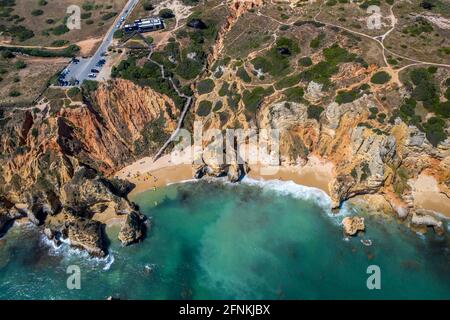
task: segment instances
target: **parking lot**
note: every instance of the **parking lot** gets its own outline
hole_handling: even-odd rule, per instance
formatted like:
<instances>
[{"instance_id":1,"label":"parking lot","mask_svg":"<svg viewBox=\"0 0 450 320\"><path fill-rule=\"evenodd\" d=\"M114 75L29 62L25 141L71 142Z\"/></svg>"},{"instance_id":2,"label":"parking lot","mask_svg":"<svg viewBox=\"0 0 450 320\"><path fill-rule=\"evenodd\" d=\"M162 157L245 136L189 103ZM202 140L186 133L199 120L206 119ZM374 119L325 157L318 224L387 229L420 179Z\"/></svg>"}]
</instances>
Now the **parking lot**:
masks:
<instances>
[{"instance_id":1,"label":"parking lot","mask_svg":"<svg viewBox=\"0 0 450 320\"><path fill-rule=\"evenodd\" d=\"M111 44L113 40L114 34L121 26L139 1L140 0L130 0L126 5L113 25L108 32L94 55L89 58L74 58L66 68L62 72L58 80L58 84L61 86L67 86L80 85L85 80L96 80L99 72L100 72L106 62L108 48Z\"/></svg>"}]
</instances>

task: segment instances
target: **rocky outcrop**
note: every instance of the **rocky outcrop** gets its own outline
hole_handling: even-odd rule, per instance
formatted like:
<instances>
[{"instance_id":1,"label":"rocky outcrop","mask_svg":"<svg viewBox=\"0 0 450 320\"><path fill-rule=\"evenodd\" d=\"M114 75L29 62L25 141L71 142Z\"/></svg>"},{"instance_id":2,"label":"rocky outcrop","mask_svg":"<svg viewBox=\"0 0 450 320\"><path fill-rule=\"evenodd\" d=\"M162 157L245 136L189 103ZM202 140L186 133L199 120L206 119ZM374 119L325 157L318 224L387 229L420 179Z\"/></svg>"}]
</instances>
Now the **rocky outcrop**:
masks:
<instances>
[{"instance_id":1,"label":"rocky outcrop","mask_svg":"<svg viewBox=\"0 0 450 320\"><path fill-rule=\"evenodd\" d=\"M70 246L87 251L91 255L97 257L103 257L107 255L107 249L106 247L104 229L105 225L97 221L79 217L75 217L68 215L65 220L59 223L54 223L50 222L44 229L44 233L49 239L54 241L57 246L63 241L68 242Z\"/></svg>"},{"instance_id":2,"label":"rocky outcrop","mask_svg":"<svg viewBox=\"0 0 450 320\"><path fill-rule=\"evenodd\" d=\"M421 209L417 209L413 214L411 220L411 222L413 226L422 227L422 226L427 227L432 227L435 232L441 236L444 232L443 223L437 219L434 215L434 213L427 210Z\"/></svg>"},{"instance_id":3,"label":"rocky outcrop","mask_svg":"<svg viewBox=\"0 0 450 320\"><path fill-rule=\"evenodd\" d=\"M359 231L364 231L365 229L364 218L356 216L352 216L354 217L346 217L342 220L343 230L345 235L348 236L352 236L356 235Z\"/></svg>"},{"instance_id":4,"label":"rocky outcrop","mask_svg":"<svg viewBox=\"0 0 450 320\"><path fill-rule=\"evenodd\" d=\"M54 105L49 105L41 112L35 112L16 110L4 113L0 128L1 135L0 144L1 153L8 156L0 157L0 193L2 205L0 205L0 226L2 230L16 218L26 216L30 221L38 226L47 225L47 230L54 230L48 235L56 233L68 238L71 244L98 256L103 256L106 252L102 222L109 217L127 215L138 210L127 198L127 194L134 188L128 182L107 178L113 173L143 154L146 150L137 150L136 145L142 141L147 127L151 126L154 121L161 120L165 124L163 130L170 131L177 126L172 117L179 113L171 99L148 88L142 88L124 80L116 80L109 83L100 85L97 90L89 93L85 92L85 106L55 109ZM55 219L62 216L61 222L67 220L67 224L54 224Z\"/></svg>"},{"instance_id":5,"label":"rocky outcrop","mask_svg":"<svg viewBox=\"0 0 450 320\"><path fill-rule=\"evenodd\" d=\"M124 192L129 189L121 190L117 190L109 180L102 178L92 169L84 167L80 167L74 174L73 178L63 186L61 193L61 199L66 210L76 216L91 217L97 213L101 213L110 208L119 215L130 213L134 208L126 198L127 193Z\"/></svg>"},{"instance_id":6,"label":"rocky outcrop","mask_svg":"<svg viewBox=\"0 0 450 320\"><path fill-rule=\"evenodd\" d=\"M126 221L122 226L119 233L118 237L121 242L123 246L127 246L133 243L139 242L144 238L146 230L145 220L145 216L133 210L127 217Z\"/></svg>"},{"instance_id":7,"label":"rocky outcrop","mask_svg":"<svg viewBox=\"0 0 450 320\"><path fill-rule=\"evenodd\" d=\"M25 216L24 213L20 212L17 208L14 207L13 204L8 201L4 200L3 202L0 198L0 237L5 233L13 221L17 219Z\"/></svg>"}]
</instances>

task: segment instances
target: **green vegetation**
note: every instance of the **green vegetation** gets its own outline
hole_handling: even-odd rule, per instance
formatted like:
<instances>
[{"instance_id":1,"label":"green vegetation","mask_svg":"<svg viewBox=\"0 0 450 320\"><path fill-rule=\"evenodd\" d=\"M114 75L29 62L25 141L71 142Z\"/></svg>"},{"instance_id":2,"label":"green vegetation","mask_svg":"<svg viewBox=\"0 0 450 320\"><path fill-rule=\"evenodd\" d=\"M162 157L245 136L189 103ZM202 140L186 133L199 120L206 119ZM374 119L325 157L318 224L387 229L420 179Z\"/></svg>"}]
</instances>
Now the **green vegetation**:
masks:
<instances>
[{"instance_id":1,"label":"green vegetation","mask_svg":"<svg viewBox=\"0 0 450 320\"><path fill-rule=\"evenodd\" d=\"M157 150L161 146L163 145L170 135L165 131L165 121L164 117L160 114L159 118L146 124L144 128L141 132L142 138L141 140L135 142L135 147L136 153L141 154L149 154Z\"/></svg>"},{"instance_id":2,"label":"green vegetation","mask_svg":"<svg viewBox=\"0 0 450 320\"><path fill-rule=\"evenodd\" d=\"M448 137L444 129L448 127L445 119L450 118L450 101L441 102L439 95L439 90L433 79L434 70L422 68L412 70L408 75L412 83L412 93L411 98L405 100L399 109L395 110L390 120L391 124L396 117L400 117L407 124L416 126L420 130L425 132L427 139L435 146ZM416 114L417 101L420 101L427 110L434 112L436 116L432 116L424 123L419 115Z\"/></svg>"},{"instance_id":3,"label":"green vegetation","mask_svg":"<svg viewBox=\"0 0 450 320\"><path fill-rule=\"evenodd\" d=\"M9 35L10 36L15 40L22 42L34 37L35 33L31 30L30 30L23 26L19 26L13 25L15 26L7 27L3 26L2 31L3 31L5 35Z\"/></svg>"},{"instance_id":4,"label":"green vegetation","mask_svg":"<svg viewBox=\"0 0 450 320\"><path fill-rule=\"evenodd\" d=\"M411 71L409 75L412 82L414 86L411 97L415 100L422 102L424 107L428 110L442 116L447 118L450 117L450 110L446 109L446 104L440 102L439 94L439 90L434 81L431 73L427 69L423 68L419 68Z\"/></svg>"},{"instance_id":5,"label":"green vegetation","mask_svg":"<svg viewBox=\"0 0 450 320\"><path fill-rule=\"evenodd\" d=\"M106 21L116 16L117 14L117 12L107 12L109 13L104 13L106 14L102 15L101 19L104 21Z\"/></svg>"},{"instance_id":6,"label":"green vegetation","mask_svg":"<svg viewBox=\"0 0 450 320\"><path fill-rule=\"evenodd\" d=\"M288 73L290 68L290 64L289 57L298 54L300 51L300 49L295 41L289 38L281 37L276 41L276 46L272 48L263 56L259 56L252 60L251 62L256 70L260 70L264 73L268 73L272 76L276 77L284 75Z\"/></svg>"},{"instance_id":7,"label":"green vegetation","mask_svg":"<svg viewBox=\"0 0 450 320\"><path fill-rule=\"evenodd\" d=\"M296 54L300 53L300 49L296 41L289 38L283 37L281 37L277 39L276 43L276 47L279 51L282 48L286 48L288 49L290 54Z\"/></svg>"},{"instance_id":8,"label":"green vegetation","mask_svg":"<svg viewBox=\"0 0 450 320\"><path fill-rule=\"evenodd\" d=\"M377 6L381 6L381 4L379 0L368 0L364 1L361 5L360 3L360 8L365 10L370 6L374 5Z\"/></svg>"},{"instance_id":9,"label":"green vegetation","mask_svg":"<svg viewBox=\"0 0 450 320\"><path fill-rule=\"evenodd\" d=\"M212 102L207 100L202 100L199 104L196 112L198 116L202 116L203 117L209 115L211 111L212 107Z\"/></svg>"},{"instance_id":10,"label":"green vegetation","mask_svg":"<svg viewBox=\"0 0 450 320\"><path fill-rule=\"evenodd\" d=\"M56 40L52 42L52 46L56 47L60 47L64 46L70 42L66 40Z\"/></svg>"},{"instance_id":11,"label":"green vegetation","mask_svg":"<svg viewBox=\"0 0 450 320\"><path fill-rule=\"evenodd\" d=\"M375 73L371 78L371 82L375 84L384 84L390 81L391 77L388 73L384 71L382 71Z\"/></svg>"},{"instance_id":12,"label":"green vegetation","mask_svg":"<svg viewBox=\"0 0 450 320\"><path fill-rule=\"evenodd\" d=\"M24 61L20 60L17 60L14 65L15 68L19 70L22 69L26 68L27 66L27 65Z\"/></svg>"},{"instance_id":13,"label":"green vegetation","mask_svg":"<svg viewBox=\"0 0 450 320\"><path fill-rule=\"evenodd\" d=\"M297 102L298 103L303 101L304 91L305 90L301 87L291 87L293 88L289 88L283 91L283 93L285 96L287 101L293 102Z\"/></svg>"},{"instance_id":14,"label":"green vegetation","mask_svg":"<svg viewBox=\"0 0 450 320\"><path fill-rule=\"evenodd\" d=\"M284 88L291 87L296 85L300 82L301 78L301 74L298 74L286 77L285 77L280 80L275 84L275 88L279 90Z\"/></svg>"},{"instance_id":15,"label":"green vegetation","mask_svg":"<svg viewBox=\"0 0 450 320\"><path fill-rule=\"evenodd\" d=\"M146 62L142 67L136 66L136 60L133 56L120 62L118 66L113 67L111 73L111 78L120 77L131 81L141 86L148 86L160 93L168 95L174 102L177 107L181 109L184 104L184 99L178 96L177 92L173 88L169 80L163 78L159 66L152 62Z\"/></svg>"},{"instance_id":16,"label":"green vegetation","mask_svg":"<svg viewBox=\"0 0 450 320\"><path fill-rule=\"evenodd\" d=\"M89 80L84 80L82 84L82 90L88 94L96 90L97 90L98 86L98 82L97 81Z\"/></svg>"},{"instance_id":17,"label":"green vegetation","mask_svg":"<svg viewBox=\"0 0 450 320\"><path fill-rule=\"evenodd\" d=\"M154 10L154 5L148 0L147 0L143 2L142 5L144 9L144 10L149 11L150 11Z\"/></svg>"},{"instance_id":18,"label":"green vegetation","mask_svg":"<svg viewBox=\"0 0 450 320\"><path fill-rule=\"evenodd\" d=\"M81 13L81 19L83 19L83 20L91 18L92 14L91 12L85 12Z\"/></svg>"},{"instance_id":19,"label":"green vegetation","mask_svg":"<svg viewBox=\"0 0 450 320\"><path fill-rule=\"evenodd\" d=\"M300 58L298 62L300 66L307 67L311 66L313 63L310 57L304 57Z\"/></svg>"},{"instance_id":20,"label":"green vegetation","mask_svg":"<svg viewBox=\"0 0 450 320\"><path fill-rule=\"evenodd\" d=\"M250 83L251 81L251 79L249 75L246 71L244 67L240 67L237 71L236 75L240 78L246 83Z\"/></svg>"},{"instance_id":21,"label":"green vegetation","mask_svg":"<svg viewBox=\"0 0 450 320\"><path fill-rule=\"evenodd\" d=\"M44 11L40 9L36 9L32 11L31 10L31 15L35 16L39 16L43 14L44 12Z\"/></svg>"},{"instance_id":22,"label":"green vegetation","mask_svg":"<svg viewBox=\"0 0 450 320\"><path fill-rule=\"evenodd\" d=\"M340 63L355 61L357 55L351 53L335 44L327 48L323 49L323 53L326 60L322 61L302 72L301 72L300 76L301 80L308 81L306 82L312 81L326 85L330 84L329 78L338 71L337 65Z\"/></svg>"},{"instance_id":23,"label":"green vegetation","mask_svg":"<svg viewBox=\"0 0 450 320\"><path fill-rule=\"evenodd\" d=\"M325 38L326 37L325 33L320 33L318 36L311 40L310 45L311 48L315 49L319 48L320 45Z\"/></svg>"},{"instance_id":24,"label":"green vegetation","mask_svg":"<svg viewBox=\"0 0 450 320\"><path fill-rule=\"evenodd\" d=\"M70 31L65 24L62 24L52 29L52 33L57 36L64 34Z\"/></svg>"},{"instance_id":25,"label":"green vegetation","mask_svg":"<svg viewBox=\"0 0 450 320\"><path fill-rule=\"evenodd\" d=\"M197 90L200 95L212 92L215 86L214 81L211 79L207 79L200 81L197 85Z\"/></svg>"},{"instance_id":26,"label":"green vegetation","mask_svg":"<svg viewBox=\"0 0 450 320\"><path fill-rule=\"evenodd\" d=\"M440 118L436 117L432 117L427 120L427 121L423 126L425 130L426 136L427 138L433 146L437 146L439 142L444 141L447 137L447 135L444 130L445 126L446 125L444 120Z\"/></svg>"},{"instance_id":27,"label":"green vegetation","mask_svg":"<svg viewBox=\"0 0 450 320\"><path fill-rule=\"evenodd\" d=\"M116 39L122 39L124 36L124 31L121 29L115 31L113 36L115 40Z\"/></svg>"},{"instance_id":28,"label":"green vegetation","mask_svg":"<svg viewBox=\"0 0 450 320\"><path fill-rule=\"evenodd\" d=\"M199 75L203 67L202 63L200 61L188 58L184 58L179 64L175 71L178 75L187 80L193 79Z\"/></svg>"},{"instance_id":29,"label":"green vegetation","mask_svg":"<svg viewBox=\"0 0 450 320\"><path fill-rule=\"evenodd\" d=\"M164 19L168 19L176 17L175 16L172 10L165 8L167 9L163 9L159 12L159 16Z\"/></svg>"},{"instance_id":30,"label":"green vegetation","mask_svg":"<svg viewBox=\"0 0 450 320\"><path fill-rule=\"evenodd\" d=\"M312 119L316 119L318 121L320 120L320 116L324 110L324 108L320 106L309 105L307 110L308 118Z\"/></svg>"},{"instance_id":31,"label":"green vegetation","mask_svg":"<svg viewBox=\"0 0 450 320\"><path fill-rule=\"evenodd\" d=\"M71 45L66 48L59 50L49 50L32 48L12 47L4 47L0 46L0 50L2 53L5 52L8 54L12 52L16 52L32 56L43 57L74 57L80 49L77 45Z\"/></svg>"},{"instance_id":32,"label":"green vegetation","mask_svg":"<svg viewBox=\"0 0 450 320\"><path fill-rule=\"evenodd\" d=\"M336 96L335 101L339 104L351 103L352 102L357 99L361 96L360 93L359 89L354 89L350 91L339 91Z\"/></svg>"},{"instance_id":33,"label":"green vegetation","mask_svg":"<svg viewBox=\"0 0 450 320\"><path fill-rule=\"evenodd\" d=\"M238 108L239 103L241 100L241 95L237 93L233 93L227 96L227 103L230 108L234 111L236 111Z\"/></svg>"},{"instance_id":34,"label":"green vegetation","mask_svg":"<svg viewBox=\"0 0 450 320\"><path fill-rule=\"evenodd\" d=\"M72 99L78 97L81 92L81 90L77 87L72 87L74 88L70 88L67 92L67 96Z\"/></svg>"},{"instance_id":35,"label":"green vegetation","mask_svg":"<svg viewBox=\"0 0 450 320\"><path fill-rule=\"evenodd\" d=\"M273 93L273 88L271 87L267 89L265 89L261 87L255 87L252 91L246 90L243 93L243 101L247 111L251 114L254 114L257 110L265 97Z\"/></svg>"},{"instance_id":36,"label":"green vegetation","mask_svg":"<svg viewBox=\"0 0 450 320\"><path fill-rule=\"evenodd\" d=\"M84 2L82 6L83 10L88 11L89 11L93 10L95 6L94 3L90 2Z\"/></svg>"},{"instance_id":37,"label":"green vegetation","mask_svg":"<svg viewBox=\"0 0 450 320\"><path fill-rule=\"evenodd\" d=\"M223 102L220 100L218 100L215 104L213 110L213 112L216 112L220 110L223 106Z\"/></svg>"},{"instance_id":38,"label":"green vegetation","mask_svg":"<svg viewBox=\"0 0 450 320\"><path fill-rule=\"evenodd\" d=\"M224 82L222 86L219 90L218 94L222 97L228 94L228 90L229 84L226 82Z\"/></svg>"},{"instance_id":39,"label":"green vegetation","mask_svg":"<svg viewBox=\"0 0 450 320\"><path fill-rule=\"evenodd\" d=\"M433 31L433 27L428 21L423 18L420 18L416 19L414 24L404 28L402 31L403 33L408 34L414 37L417 36L421 35L423 33L429 33Z\"/></svg>"},{"instance_id":40,"label":"green vegetation","mask_svg":"<svg viewBox=\"0 0 450 320\"><path fill-rule=\"evenodd\" d=\"M13 90L9 92L9 96L12 97L17 97L21 95L21 93L17 90Z\"/></svg>"}]
</instances>

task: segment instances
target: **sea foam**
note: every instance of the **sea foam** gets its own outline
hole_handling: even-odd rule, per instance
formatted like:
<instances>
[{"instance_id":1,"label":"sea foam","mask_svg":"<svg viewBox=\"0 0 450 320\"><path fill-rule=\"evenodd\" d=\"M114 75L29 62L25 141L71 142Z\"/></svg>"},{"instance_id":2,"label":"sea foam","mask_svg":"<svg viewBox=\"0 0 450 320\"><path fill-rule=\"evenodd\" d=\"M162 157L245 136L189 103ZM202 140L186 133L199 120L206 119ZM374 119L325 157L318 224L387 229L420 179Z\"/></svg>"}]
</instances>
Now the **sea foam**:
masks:
<instances>
[{"instance_id":1,"label":"sea foam","mask_svg":"<svg viewBox=\"0 0 450 320\"><path fill-rule=\"evenodd\" d=\"M70 239L60 239L61 243L58 247L55 242L49 239L43 233L40 238L43 244L48 247L48 251L49 255L55 256L59 256L68 262L80 259L90 265L96 267L100 267L106 271L110 269L115 260L115 259L111 251L106 257L101 258L95 257L90 256L88 252L76 248L70 247Z\"/></svg>"}]
</instances>

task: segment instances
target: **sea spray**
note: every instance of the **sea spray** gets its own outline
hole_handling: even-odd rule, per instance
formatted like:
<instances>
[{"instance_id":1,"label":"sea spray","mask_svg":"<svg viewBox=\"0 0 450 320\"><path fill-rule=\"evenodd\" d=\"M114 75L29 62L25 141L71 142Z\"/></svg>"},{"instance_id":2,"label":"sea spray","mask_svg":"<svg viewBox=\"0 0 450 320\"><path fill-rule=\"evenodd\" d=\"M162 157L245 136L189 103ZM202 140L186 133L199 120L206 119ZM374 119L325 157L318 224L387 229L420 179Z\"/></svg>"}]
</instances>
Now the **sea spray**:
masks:
<instances>
[{"instance_id":1,"label":"sea spray","mask_svg":"<svg viewBox=\"0 0 450 320\"><path fill-rule=\"evenodd\" d=\"M111 266L115 261L114 257L111 252L105 257L94 257L84 250L76 248L70 246L70 240L62 238L60 240L62 244L58 245L52 240L48 239L48 237L42 234L40 236L40 240L48 249L48 254L52 256L58 256L68 263L77 260L82 259L83 262L88 264L93 267L100 267L105 271L109 270Z\"/></svg>"}]
</instances>

